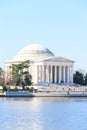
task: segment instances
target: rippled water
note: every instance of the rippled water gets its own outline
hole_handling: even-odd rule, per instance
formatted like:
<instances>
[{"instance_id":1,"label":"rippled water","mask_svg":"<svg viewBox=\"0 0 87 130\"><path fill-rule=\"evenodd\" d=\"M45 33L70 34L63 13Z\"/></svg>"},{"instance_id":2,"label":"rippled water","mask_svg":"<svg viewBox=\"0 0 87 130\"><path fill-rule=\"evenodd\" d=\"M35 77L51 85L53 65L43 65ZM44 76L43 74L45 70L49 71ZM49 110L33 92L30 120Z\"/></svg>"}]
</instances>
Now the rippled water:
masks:
<instances>
[{"instance_id":1,"label":"rippled water","mask_svg":"<svg viewBox=\"0 0 87 130\"><path fill-rule=\"evenodd\" d=\"M68 98L60 97L62 98L56 97L46 97L40 98L33 97L35 98L0 98L0 130L87 130L87 98Z\"/></svg>"}]
</instances>

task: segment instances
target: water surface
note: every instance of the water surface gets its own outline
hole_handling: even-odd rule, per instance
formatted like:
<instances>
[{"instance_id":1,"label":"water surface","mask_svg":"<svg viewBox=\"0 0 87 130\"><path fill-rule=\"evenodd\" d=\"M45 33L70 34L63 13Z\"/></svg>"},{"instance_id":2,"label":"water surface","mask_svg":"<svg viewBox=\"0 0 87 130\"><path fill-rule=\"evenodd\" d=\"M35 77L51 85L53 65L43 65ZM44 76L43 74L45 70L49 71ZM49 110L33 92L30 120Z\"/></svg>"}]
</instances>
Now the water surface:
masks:
<instances>
[{"instance_id":1,"label":"water surface","mask_svg":"<svg viewBox=\"0 0 87 130\"><path fill-rule=\"evenodd\" d=\"M42 98L38 97L39 98L33 97L35 98L0 98L0 130L87 130L87 98L83 97L79 98L79 97L70 98L72 97L67 98L67 97L45 97Z\"/></svg>"}]
</instances>

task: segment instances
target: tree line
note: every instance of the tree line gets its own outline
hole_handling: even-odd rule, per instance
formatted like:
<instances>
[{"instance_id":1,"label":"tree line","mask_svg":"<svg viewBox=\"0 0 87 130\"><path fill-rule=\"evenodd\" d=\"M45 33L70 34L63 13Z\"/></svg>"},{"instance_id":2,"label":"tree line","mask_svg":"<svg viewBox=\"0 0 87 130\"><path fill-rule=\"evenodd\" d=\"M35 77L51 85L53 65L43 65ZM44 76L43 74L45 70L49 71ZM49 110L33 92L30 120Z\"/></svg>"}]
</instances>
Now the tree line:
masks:
<instances>
[{"instance_id":1,"label":"tree line","mask_svg":"<svg viewBox=\"0 0 87 130\"><path fill-rule=\"evenodd\" d=\"M79 71L75 71L74 75L73 76L73 82L77 84L83 85L87 85L87 73L85 74Z\"/></svg>"}]
</instances>

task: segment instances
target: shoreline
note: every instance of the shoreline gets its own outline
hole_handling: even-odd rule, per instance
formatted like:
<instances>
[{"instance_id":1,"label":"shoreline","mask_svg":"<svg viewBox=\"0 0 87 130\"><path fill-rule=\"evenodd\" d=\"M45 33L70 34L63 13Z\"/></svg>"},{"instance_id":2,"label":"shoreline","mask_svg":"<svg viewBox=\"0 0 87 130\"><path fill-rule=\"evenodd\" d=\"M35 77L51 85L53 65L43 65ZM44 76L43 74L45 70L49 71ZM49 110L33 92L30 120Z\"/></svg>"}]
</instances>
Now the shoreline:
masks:
<instances>
[{"instance_id":1,"label":"shoreline","mask_svg":"<svg viewBox=\"0 0 87 130\"><path fill-rule=\"evenodd\" d=\"M12 93L14 92L9 92L9 94L8 95L4 94L0 94L0 97L7 97L5 98L10 97L31 97L29 98L34 97L87 97L87 94L81 93L83 94L79 93L77 94L75 93L71 94L73 93L68 93L64 94L66 93L52 92L44 92L32 93L26 94L28 95L22 94L16 94L16 92Z\"/></svg>"},{"instance_id":2,"label":"shoreline","mask_svg":"<svg viewBox=\"0 0 87 130\"><path fill-rule=\"evenodd\" d=\"M37 86L38 89L37 90L32 92L26 91L9 91L1 93L0 92L0 97L87 97L87 86L82 86L78 87L74 86L67 86L63 85L63 86L54 85L52 86Z\"/></svg>"}]
</instances>

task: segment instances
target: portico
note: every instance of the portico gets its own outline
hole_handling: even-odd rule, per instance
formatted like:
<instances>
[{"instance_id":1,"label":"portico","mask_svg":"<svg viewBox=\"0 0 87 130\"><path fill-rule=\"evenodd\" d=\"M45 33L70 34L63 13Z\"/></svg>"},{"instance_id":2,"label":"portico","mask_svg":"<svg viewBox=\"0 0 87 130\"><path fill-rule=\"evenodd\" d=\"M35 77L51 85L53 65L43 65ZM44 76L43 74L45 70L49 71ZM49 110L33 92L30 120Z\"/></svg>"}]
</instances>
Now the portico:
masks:
<instances>
[{"instance_id":1,"label":"portico","mask_svg":"<svg viewBox=\"0 0 87 130\"><path fill-rule=\"evenodd\" d=\"M73 66L71 65L54 65L56 64L52 65L45 64L44 66L44 64L42 65L36 64L35 66L37 73L35 73L36 83L41 83L39 82L44 83L73 83Z\"/></svg>"}]
</instances>

